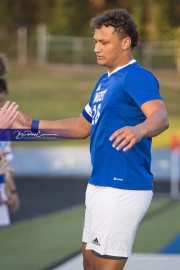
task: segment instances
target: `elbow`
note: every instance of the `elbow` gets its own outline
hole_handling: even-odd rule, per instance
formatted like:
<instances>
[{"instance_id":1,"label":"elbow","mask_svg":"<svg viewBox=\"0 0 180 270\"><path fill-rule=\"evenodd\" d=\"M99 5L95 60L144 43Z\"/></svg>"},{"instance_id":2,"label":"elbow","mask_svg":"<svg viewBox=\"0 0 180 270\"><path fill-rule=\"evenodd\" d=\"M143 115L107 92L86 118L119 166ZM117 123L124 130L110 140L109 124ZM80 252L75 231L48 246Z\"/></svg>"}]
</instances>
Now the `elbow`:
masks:
<instances>
[{"instance_id":1,"label":"elbow","mask_svg":"<svg viewBox=\"0 0 180 270\"><path fill-rule=\"evenodd\" d=\"M167 123L165 127L165 129L168 129L169 127L169 121L167 121Z\"/></svg>"},{"instance_id":2,"label":"elbow","mask_svg":"<svg viewBox=\"0 0 180 270\"><path fill-rule=\"evenodd\" d=\"M168 115L166 110L162 110L164 111L161 111L161 115L159 115L160 120L161 119L160 123L162 123L160 125L162 129L162 132L168 129L169 127L169 122Z\"/></svg>"},{"instance_id":3,"label":"elbow","mask_svg":"<svg viewBox=\"0 0 180 270\"><path fill-rule=\"evenodd\" d=\"M89 137L89 133L83 133L85 134L81 134L80 139L85 139Z\"/></svg>"},{"instance_id":4,"label":"elbow","mask_svg":"<svg viewBox=\"0 0 180 270\"><path fill-rule=\"evenodd\" d=\"M76 130L76 134L78 139L84 139L88 138L90 134L91 126L86 127L82 126L84 127L78 128Z\"/></svg>"},{"instance_id":5,"label":"elbow","mask_svg":"<svg viewBox=\"0 0 180 270\"><path fill-rule=\"evenodd\" d=\"M169 121L167 116L166 119L164 121L164 131L169 128Z\"/></svg>"},{"instance_id":6,"label":"elbow","mask_svg":"<svg viewBox=\"0 0 180 270\"><path fill-rule=\"evenodd\" d=\"M76 133L74 137L77 139L85 139L89 137L90 133L85 130L81 130L77 132Z\"/></svg>"}]
</instances>

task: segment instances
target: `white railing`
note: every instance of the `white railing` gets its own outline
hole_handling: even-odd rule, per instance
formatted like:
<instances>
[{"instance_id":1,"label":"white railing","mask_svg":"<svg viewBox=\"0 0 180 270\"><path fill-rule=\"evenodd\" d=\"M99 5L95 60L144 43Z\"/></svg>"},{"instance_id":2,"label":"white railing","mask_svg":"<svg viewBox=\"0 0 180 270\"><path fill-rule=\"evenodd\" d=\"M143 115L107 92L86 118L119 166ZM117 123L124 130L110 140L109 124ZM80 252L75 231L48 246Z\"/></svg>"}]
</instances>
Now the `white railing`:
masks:
<instances>
[{"instance_id":1,"label":"white railing","mask_svg":"<svg viewBox=\"0 0 180 270\"><path fill-rule=\"evenodd\" d=\"M94 54L94 42L92 38L82 37L54 36L50 35L47 31L46 25L39 25L37 28L37 57L38 61L45 62L51 62L71 64L78 65L96 65L96 58ZM156 68L160 68L173 69L180 72L180 41L174 40L169 41L162 41L144 42L140 42L137 48L134 49L133 54L135 59L142 65L147 68L151 69ZM27 31L23 28L18 31L18 63L25 63L27 60L26 54L27 48Z\"/></svg>"}]
</instances>

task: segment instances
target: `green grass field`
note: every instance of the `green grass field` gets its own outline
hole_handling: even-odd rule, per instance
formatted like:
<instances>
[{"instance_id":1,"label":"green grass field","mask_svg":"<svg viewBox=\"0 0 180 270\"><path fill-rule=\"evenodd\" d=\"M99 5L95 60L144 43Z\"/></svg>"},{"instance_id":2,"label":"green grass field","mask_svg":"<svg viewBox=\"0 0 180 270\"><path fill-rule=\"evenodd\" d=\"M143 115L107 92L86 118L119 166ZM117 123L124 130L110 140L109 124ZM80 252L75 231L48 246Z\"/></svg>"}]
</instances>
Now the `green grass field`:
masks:
<instances>
[{"instance_id":1,"label":"green grass field","mask_svg":"<svg viewBox=\"0 0 180 270\"><path fill-rule=\"evenodd\" d=\"M21 110L32 118L48 120L54 120L71 117L78 117L84 107L87 103L90 95L98 78L107 70L103 68L85 68L79 69L62 67L55 65L39 65L32 63L25 67L18 67L14 64L10 65L10 70L8 78L10 94L8 98L11 101L16 101L19 105ZM180 96L180 91L179 87L180 83L180 76L176 73L164 71L165 72L155 71L155 74L160 81L161 85L161 92L165 102L168 111L170 123L170 128L159 136L153 139L153 147L169 147L171 134L172 130L177 130L180 136L180 129L179 125L180 119L180 108L179 104ZM80 144L78 140L71 142L67 142L64 144ZM87 144L88 140L81 142L81 144ZM55 143L46 143L47 146ZM39 145L43 145L42 141Z\"/></svg>"},{"instance_id":2,"label":"green grass field","mask_svg":"<svg viewBox=\"0 0 180 270\"><path fill-rule=\"evenodd\" d=\"M83 204L78 206L48 215L39 217L28 221L18 223L5 229L0 232L0 269L5 270L38 270L43 269L67 257L81 249L81 238L84 215L84 208ZM180 210L180 203L175 203L166 208L169 200L163 199L154 199L144 219L140 225L138 230L133 249L133 253L155 253L170 241L175 236L180 232L179 226L180 222L179 214ZM164 211L160 210L164 207Z\"/></svg>"}]
</instances>

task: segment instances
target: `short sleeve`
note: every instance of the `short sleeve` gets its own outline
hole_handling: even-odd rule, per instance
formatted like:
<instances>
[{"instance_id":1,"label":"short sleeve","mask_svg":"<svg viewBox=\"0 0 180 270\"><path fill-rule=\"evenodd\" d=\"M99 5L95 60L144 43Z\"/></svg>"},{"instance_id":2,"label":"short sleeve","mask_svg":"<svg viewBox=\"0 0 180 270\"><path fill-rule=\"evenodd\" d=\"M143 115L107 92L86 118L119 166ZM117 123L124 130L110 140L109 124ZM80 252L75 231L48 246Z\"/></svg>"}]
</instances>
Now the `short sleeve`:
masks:
<instances>
[{"instance_id":1,"label":"short sleeve","mask_svg":"<svg viewBox=\"0 0 180 270\"><path fill-rule=\"evenodd\" d=\"M125 90L129 95L136 103L140 108L143 103L144 103L148 101L158 99L162 100L162 98L159 91L159 85L158 81L152 73L140 67L137 68L132 70L127 74L124 85Z\"/></svg>"},{"instance_id":2,"label":"short sleeve","mask_svg":"<svg viewBox=\"0 0 180 270\"><path fill-rule=\"evenodd\" d=\"M86 120L90 123L92 122L92 111L90 106L89 103L88 103L82 111L82 114Z\"/></svg>"}]
</instances>

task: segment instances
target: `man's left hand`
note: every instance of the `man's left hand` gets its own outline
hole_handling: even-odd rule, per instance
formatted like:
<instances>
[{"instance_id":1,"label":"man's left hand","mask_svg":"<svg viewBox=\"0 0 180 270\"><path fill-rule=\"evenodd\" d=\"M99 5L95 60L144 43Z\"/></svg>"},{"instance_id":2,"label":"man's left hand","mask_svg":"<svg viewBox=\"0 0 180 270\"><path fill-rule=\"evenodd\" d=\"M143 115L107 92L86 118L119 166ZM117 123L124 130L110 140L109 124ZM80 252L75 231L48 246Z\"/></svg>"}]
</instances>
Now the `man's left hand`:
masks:
<instances>
[{"instance_id":1,"label":"man's left hand","mask_svg":"<svg viewBox=\"0 0 180 270\"><path fill-rule=\"evenodd\" d=\"M112 147L116 148L116 150L119 150L123 148L123 151L127 151L133 147L135 143L139 142L143 137L143 130L141 126L139 125L132 127L130 126L124 127L118 130L111 135L110 140L111 141L115 140L114 141Z\"/></svg>"}]
</instances>

